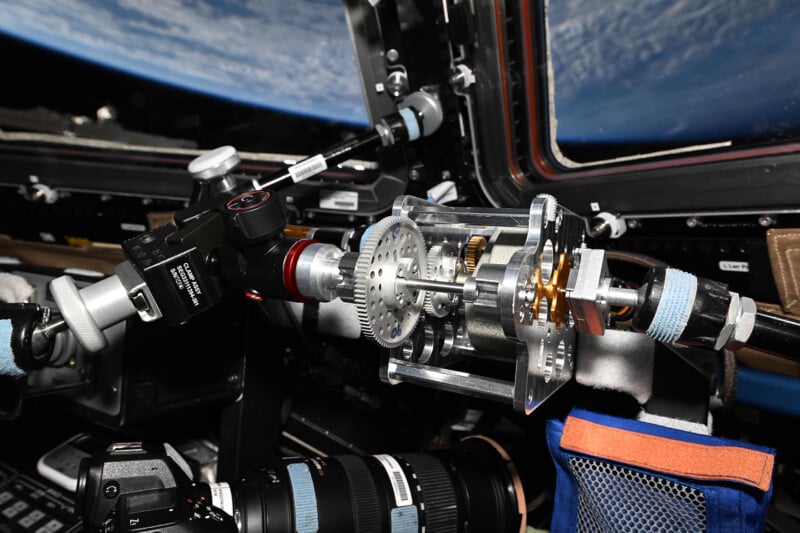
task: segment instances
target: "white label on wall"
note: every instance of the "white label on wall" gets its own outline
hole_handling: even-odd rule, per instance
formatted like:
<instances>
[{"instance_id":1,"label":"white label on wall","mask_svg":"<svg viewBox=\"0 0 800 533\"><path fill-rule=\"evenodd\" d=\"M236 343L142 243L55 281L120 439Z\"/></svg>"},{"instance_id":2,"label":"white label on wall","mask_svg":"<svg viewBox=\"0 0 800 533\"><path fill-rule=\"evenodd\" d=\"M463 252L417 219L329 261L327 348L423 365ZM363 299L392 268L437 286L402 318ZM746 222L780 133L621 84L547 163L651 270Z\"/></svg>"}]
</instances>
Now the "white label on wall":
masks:
<instances>
[{"instance_id":1,"label":"white label on wall","mask_svg":"<svg viewBox=\"0 0 800 533\"><path fill-rule=\"evenodd\" d=\"M358 211L358 192L354 191L321 191L320 196L319 207L325 209L332 209L350 211Z\"/></svg>"},{"instance_id":2,"label":"white label on wall","mask_svg":"<svg viewBox=\"0 0 800 533\"><path fill-rule=\"evenodd\" d=\"M120 228L124 231L137 232L143 232L147 230L147 228L145 225L134 223L128 223L124 222L120 224Z\"/></svg>"},{"instance_id":3,"label":"white label on wall","mask_svg":"<svg viewBox=\"0 0 800 533\"><path fill-rule=\"evenodd\" d=\"M600 210L600 206L598 202L591 202L590 204L590 208L592 211L593 212L599 212Z\"/></svg>"},{"instance_id":4,"label":"white label on wall","mask_svg":"<svg viewBox=\"0 0 800 533\"><path fill-rule=\"evenodd\" d=\"M719 261L719 268L721 271L732 272L740 272L745 273L749 272L749 263L744 261Z\"/></svg>"},{"instance_id":5,"label":"white label on wall","mask_svg":"<svg viewBox=\"0 0 800 533\"><path fill-rule=\"evenodd\" d=\"M288 168L288 170L294 182L297 183L309 178L327 169L327 164L323 155L318 154L314 156Z\"/></svg>"}]
</instances>

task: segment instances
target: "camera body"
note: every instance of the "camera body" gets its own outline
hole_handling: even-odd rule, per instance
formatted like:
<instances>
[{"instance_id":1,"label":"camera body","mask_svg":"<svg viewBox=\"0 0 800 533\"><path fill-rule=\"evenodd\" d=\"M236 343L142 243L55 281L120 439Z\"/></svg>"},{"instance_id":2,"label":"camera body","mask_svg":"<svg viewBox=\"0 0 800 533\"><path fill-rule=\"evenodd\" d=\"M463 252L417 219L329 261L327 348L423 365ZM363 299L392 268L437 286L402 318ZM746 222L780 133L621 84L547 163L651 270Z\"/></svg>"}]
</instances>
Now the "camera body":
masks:
<instances>
[{"instance_id":1,"label":"camera body","mask_svg":"<svg viewBox=\"0 0 800 533\"><path fill-rule=\"evenodd\" d=\"M514 533L526 524L526 504L521 482L508 453L489 437L466 438L453 448L430 453L386 454L367 456L347 455L310 458L290 457L232 483L201 483L192 481L190 471L183 458L170 445L156 446L139 443L123 443L112 445L105 454L84 460L79 478L77 509L82 516L87 530L109 532L133 531L174 532L236 532L240 533L314 531L372 533L383 531L491 531Z\"/></svg>"},{"instance_id":2,"label":"camera body","mask_svg":"<svg viewBox=\"0 0 800 533\"><path fill-rule=\"evenodd\" d=\"M108 532L141 531L160 531L165 533L190 532L237 532L233 517L211 506L211 494L207 485L192 483L190 470L184 459L169 445L155 446L138 443L117 443L108 448L105 454L83 461L79 475L76 508L83 517L85 526L88 530Z\"/></svg>"}]
</instances>

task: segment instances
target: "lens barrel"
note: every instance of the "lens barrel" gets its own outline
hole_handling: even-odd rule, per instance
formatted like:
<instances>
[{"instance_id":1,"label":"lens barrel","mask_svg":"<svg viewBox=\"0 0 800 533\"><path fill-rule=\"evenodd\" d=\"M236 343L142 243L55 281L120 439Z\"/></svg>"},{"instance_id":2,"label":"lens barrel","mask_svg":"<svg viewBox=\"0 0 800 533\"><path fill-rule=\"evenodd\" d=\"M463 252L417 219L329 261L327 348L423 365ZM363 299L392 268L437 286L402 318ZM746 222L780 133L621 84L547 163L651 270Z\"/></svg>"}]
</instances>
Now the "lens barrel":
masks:
<instances>
[{"instance_id":1,"label":"lens barrel","mask_svg":"<svg viewBox=\"0 0 800 533\"><path fill-rule=\"evenodd\" d=\"M212 485L209 489L213 505L232 512L241 533L340 532L370 533L397 532L455 533L470 531L519 532L525 529L525 502L519 477L507 453L495 441L482 437L467 438L455 448L431 453L364 456L349 455L324 458L289 458L277 469L265 470L232 486Z\"/></svg>"}]
</instances>

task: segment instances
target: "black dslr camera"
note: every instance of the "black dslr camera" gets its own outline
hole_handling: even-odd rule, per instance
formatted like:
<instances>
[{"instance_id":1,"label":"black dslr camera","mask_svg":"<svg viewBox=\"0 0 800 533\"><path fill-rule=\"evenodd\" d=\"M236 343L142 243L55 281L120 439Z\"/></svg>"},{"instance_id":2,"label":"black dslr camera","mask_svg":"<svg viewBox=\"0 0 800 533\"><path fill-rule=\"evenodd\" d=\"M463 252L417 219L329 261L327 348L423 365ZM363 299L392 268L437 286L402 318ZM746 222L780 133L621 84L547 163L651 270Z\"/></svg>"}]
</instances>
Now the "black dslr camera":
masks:
<instances>
[{"instance_id":1,"label":"black dslr camera","mask_svg":"<svg viewBox=\"0 0 800 533\"><path fill-rule=\"evenodd\" d=\"M84 460L79 477L76 512L81 514L87 531L122 532L126 531L171 533L176 532L342 532L377 533L383 531L425 532L490 531L509 533L520 531L526 522L526 505L521 483L514 466L505 450L492 440L484 437L469 437L452 449L423 454L401 454L365 456L350 455L320 458L286 458L276 466L234 483L193 483L189 465L170 445L148 446L138 443L113 444L103 455Z\"/></svg>"}]
</instances>

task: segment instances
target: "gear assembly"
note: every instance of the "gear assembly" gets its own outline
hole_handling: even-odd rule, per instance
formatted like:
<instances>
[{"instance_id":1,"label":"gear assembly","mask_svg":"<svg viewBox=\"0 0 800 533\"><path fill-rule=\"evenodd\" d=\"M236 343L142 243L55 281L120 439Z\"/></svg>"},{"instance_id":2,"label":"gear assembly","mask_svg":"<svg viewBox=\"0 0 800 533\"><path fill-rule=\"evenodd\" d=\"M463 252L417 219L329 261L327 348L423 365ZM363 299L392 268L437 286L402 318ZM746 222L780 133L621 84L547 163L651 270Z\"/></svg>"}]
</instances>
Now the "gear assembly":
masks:
<instances>
[{"instance_id":1,"label":"gear assembly","mask_svg":"<svg viewBox=\"0 0 800 533\"><path fill-rule=\"evenodd\" d=\"M51 415L64 412L91 426L40 457L35 476L22 466L6 465L4 454L21 453L33 440L9 438L0 451L0 524L43 531L412 532L649 531L791 531L800 521L793 498L800 473L795 437L782 428L800 415L800 321L797 317L797 206L787 204L800 160L781 136L770 146L730 143L585 147L556 144L553 58L546 21L558 14L545 3L446 0L438 3L345 0L344 5L371 125L298 157L251 152L240 136L186 149L156 135L150 145L82 138L84 122L72 120L72 136L0 132L0 196L16 213L79 214L96 203L98 217L120 216L122 237L91 252L96 272L58 254L58 268L2 261L1 290L21 276L35 287L0 304L0 419L21 436L52 416L53 435L76 426ZM58 237L37 227L37 254ZM71 253L87 243L64 232ZM47 519L30 508L51 498ZM591 161L576 160L571 149L586 149ZM114 172L141 180L105 179ZM146 224L123 219L146 213Z\"/></svg>"},{"instance_id":2,"label":"gear assembly","mask_svg":"<svg viewBox=\"0 0 800 533\"><path fill-rule=\"evenodd\" d=\"M183 323L219 302L224 290L237 290L251 298L327 302L337 298L356 307L362 335L391 351L383 379L390 383L409 382L510 403L528 414L573 376L577 332L603 336L612 306L632 308L634 329L658 341L725 349L748 346L790 358L800 339L800 323L757 310L753 299L732 292L724 285L671 268L653 268L640 289L615 288L604 251L586 247L587 232L596 232L589 222L559 205L555 198L545 194L534 199L528 211L448 207L405 195L395 199L393 214L362 230L358 250L343 249L335 244L285 236L285 206L269 189L260 189L206 196L175 218L177 226L163 226L123 243L128 260L118 266L116 275L79 290L68 275L50 282L56 310L23 305L27 320L15 326L13 358L5 363L12 373L35 370L60 357L53 340L58 332L69 330L86 350L97 353L108 345L102 331L136 314L144 321L163 320L172 325ZM373 145L380 132L394 130L392 138L415 139L407 131L422 132L426 113L441 115L435 99L427 98L428 109L389 117L360 141L345 149L335 146L327 153L342 156ZM223 189L239 158L235 150L227 146L199 156L188 166L201 187ZM515 374L504 380L450 370L451 364L477 351L514 359ZM326 167L332 156L311 157L266 179L274 187L298 174L307 179Z\"/></svg>"}]
</instances>

